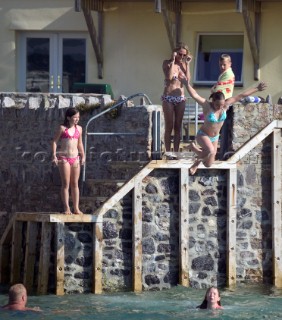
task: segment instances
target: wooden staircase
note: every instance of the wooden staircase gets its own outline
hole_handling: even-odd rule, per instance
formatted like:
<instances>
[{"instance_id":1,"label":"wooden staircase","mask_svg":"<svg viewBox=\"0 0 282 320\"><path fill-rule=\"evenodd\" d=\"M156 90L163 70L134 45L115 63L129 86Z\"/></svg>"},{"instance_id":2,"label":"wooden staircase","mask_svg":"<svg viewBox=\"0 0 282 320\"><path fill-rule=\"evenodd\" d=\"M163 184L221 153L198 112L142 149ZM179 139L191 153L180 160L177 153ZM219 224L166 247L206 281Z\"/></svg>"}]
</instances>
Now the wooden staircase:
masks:
<instances>
[{"instance_id":1,"label":"wooden staircase","mask_svg":"<svg viewBox=\"0 0 282 320\"><path fill-rule=\"evenodd\" d=\"M161 160L151 161L132 178L124 184L121 180L114 181L120 188L109 198L92 214L66 216L61 214L48 212L38 213L17 213L13 215L0 241L0 283L8 283L23 282L29 289L36 288L37 294L47 294L49 279L52 268L55 278L55 291L58 296L64 294L64 274L65 260L64 253L64 223L90 223L92 227L92 245L93 249L92 260L92 293L102 293L103 221L103 215L122 199L132 190L132 223L133 227L132 238L132 257L133 291L138 292L142 291L142 182L154 169L177 169L179 173L180 188L179 193L179 205L180 209L179 216L179 284L189 286L189 256L188 247L189 213L187 209L189 205L189 169L193 161L185 159L171 161ZM281 138L282 121L273 121L244 145L228 160L215 162L210 169L220 169L227 170L227 237L226 241L227 257L227 267L226 274L228 287L236 285L236 259L237 167L236 163L269 135L273 133L272 148L272 156L273 160L272 173L273 206L272 211L273 267L273 282L276 287L282 288L282 259L280 259L282 246L281 227L281 181L282 177L281 154L282 143ZM109 181L99 181L105 185L100 187L105 194L114 187L109 188ZM97 187L94 181L88 181L88 189L94 193ZM54 241L54 261L52 265L50 258L52 247L52 237ZM206 168L202 164L200 168Z\"/></svg>"}]
</instances>

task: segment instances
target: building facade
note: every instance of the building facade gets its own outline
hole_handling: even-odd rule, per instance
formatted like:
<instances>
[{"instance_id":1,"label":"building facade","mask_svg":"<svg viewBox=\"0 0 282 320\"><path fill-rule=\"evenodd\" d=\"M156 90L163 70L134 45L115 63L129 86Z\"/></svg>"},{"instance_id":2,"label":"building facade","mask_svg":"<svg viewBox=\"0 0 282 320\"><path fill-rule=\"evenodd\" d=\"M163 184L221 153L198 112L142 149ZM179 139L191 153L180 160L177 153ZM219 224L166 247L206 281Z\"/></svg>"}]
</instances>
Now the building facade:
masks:
<instances>
[{"instance_id":1,"label":"building facade","mask_svg":"<svg viewBox=\"0 0 282 320\"><path fill-rule=\"evenodd\" d=\"M218 53L229 52L232 57L236 81L235 92L253 85L261 78L269 84L268 91L275 104L282 95L280 80L282 70L281 57L282 45L278 38L282 23L280 17L282 1L139 1L97 1L83 0L90 5L89 15L78 6L84 1L64 0L57 1L13 0L2 0L0 6L1 29L0 68L2 76L0 80L0 92L75 92L74 83L110 84L115 97L122 95L128 96L138 92L146 93L155 105L159 103L163 88L162 60L170 58L173 42L180 41L187 43L194 58L191 67L193 84L199 86L199 93L205 96L209 96L211 84L218 78Z\"/></svg>"}]
</instances>

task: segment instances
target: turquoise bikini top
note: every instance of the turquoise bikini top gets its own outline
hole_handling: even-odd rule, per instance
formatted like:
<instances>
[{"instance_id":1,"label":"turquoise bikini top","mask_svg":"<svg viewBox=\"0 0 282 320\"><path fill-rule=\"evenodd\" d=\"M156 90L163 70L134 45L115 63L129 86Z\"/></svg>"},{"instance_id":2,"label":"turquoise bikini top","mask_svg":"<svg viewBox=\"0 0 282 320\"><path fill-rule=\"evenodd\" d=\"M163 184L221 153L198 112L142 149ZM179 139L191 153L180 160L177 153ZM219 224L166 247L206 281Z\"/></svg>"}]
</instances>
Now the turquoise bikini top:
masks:
<instances>
[{"instance_id":1,"label":"turquoise bikini top","mask_svg":"<svg viewBox=\"0 0 282 320\"><path fill-rule=\"evenodd\" d=\"M210 112L207 118L208 121L212 123L217 123L225 121L225 120L227 117L226 111L223 111L219 119L216 118L215 113L211 112L211 114Z\"/></svg>"}]
</instances>

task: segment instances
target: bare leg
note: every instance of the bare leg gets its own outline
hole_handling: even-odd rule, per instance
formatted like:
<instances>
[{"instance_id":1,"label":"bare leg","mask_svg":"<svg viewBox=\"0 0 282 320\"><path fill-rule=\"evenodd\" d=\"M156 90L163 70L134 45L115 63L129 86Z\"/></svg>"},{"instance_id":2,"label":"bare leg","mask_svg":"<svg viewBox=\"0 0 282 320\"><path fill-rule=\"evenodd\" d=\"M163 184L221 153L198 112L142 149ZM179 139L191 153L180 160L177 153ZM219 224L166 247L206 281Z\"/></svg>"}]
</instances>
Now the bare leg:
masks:
<instances>
[{"instance_id":1,"label":"bare leg","mask_svg":"<svg viewBox=\"0 0 282 320\"><path fill-rule=\"evenodd\" d=\"M164 141L165 147L166 152L169 152L171 149L171 135L173 127L174 109L174 108L173 104L163 101L163 110L165 125Z\"/></svg>"},{"instance_id":2,"label":"bare leg","mask_svg":"<svg viewBox=\"0 0 282 320\"><path fill-rule=\"evenodd\" d=\"M211 166L215 160L218 142L218 140L213 142L211 142L208 136L197 135L197 140L202 149L198 148L194 143L189 144L190 149L194 151L198 156L198 158L190 168L189 171L191 175L195 174L201 162L207 167Z\"/></svg>"},{"instance_id":3,"label":"bare leg","mask_svg":"<svg viewBox=\"0 0 282 320\"><path fill-rule=\"evenodd\" d=\"M174 152L178 152L179 150L180 141L181 137L182 129L182 122L185 109L185 101L184 101L175 106L174 109L175 114L174 125Z\"/></svg>"},{"instance_id":4,"label":"bare leg","mask_svg":"<svg viewBox=\"0 0 282 320\"><path fill-rule=\"evenodd\" d=\"M69 205L69 192L70 180L71 170L70 165L68 162L64 161L60 161L58 165L59 170L61 179L61 198L63 203L64 211L65 214L72 214Z\"/></svg>"},{"instance_id":5,"label":"bare leg","mask_svg":"<svg viewBox=\"0 0 282 320\"><path fill-rule=\"evenodd\" d=\"M215 160L215 155L214 153L210 153L203 159L198 158L190 168L189 171L191 175L194 175L196 172L201 162L203 162L203 163L206 167L210 167Z\"/></svg>"},{"instance_id":6,"label":"bare leg","mask_svg":"<svg viewBox=\"0 0 282 320\"><path fill-rule=\"evenodd\" d=\"M78 183L80 172L80 164L78 159L71 167L71 175L70 180L71 192L72 200L73 204L74 214L84 214L80 211L79 206L79 188Z\"/></svg>"}]
</instances>

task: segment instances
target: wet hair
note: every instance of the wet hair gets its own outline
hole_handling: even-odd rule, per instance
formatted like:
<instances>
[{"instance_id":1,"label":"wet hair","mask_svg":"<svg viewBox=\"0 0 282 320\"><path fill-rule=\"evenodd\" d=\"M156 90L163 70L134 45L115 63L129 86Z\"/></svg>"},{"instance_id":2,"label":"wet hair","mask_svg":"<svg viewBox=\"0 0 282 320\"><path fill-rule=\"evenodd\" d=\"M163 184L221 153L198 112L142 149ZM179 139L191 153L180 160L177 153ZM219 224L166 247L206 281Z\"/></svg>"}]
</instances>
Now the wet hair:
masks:
<instances>
[{"instance_id":1,"label":"wet hair","mask_svg":"<svg viewBox=\"0 0 282 320\"><path fill-rule=\"evenodd\" d=\"M186 43L181 42L180 43L179 42L173 50L173 52L177 52L182 49L185 49L188 56L190 53L188 46L189 45L184 44Z\"/></svg>"},{"instance_id":2,"label":"wet hair","mask_svg":"<svg viewBox=\"0 0 282 320\"><path fill-rule=\"evenodd\" d=\"M221 61L225 60L229 60L231 63L231 56L228 54L221 54L220 58L218 59Z\"/></svg>"},{"instance_id":3,"label":"wet hair","mask_svg":"<svg viewBox=\"0 0 282 320\"><path fill-rule=\"evenodd\" d=\"M212 101L223 100L225 100L225 96L224 95L221 91L216 91L218 92L214 92L210 95L209 99L212 99Z\"/></svg>"},{"instance_id":4,"label":"wet hair","mask_svg":"<svg viewBox=\"0 0 282 320\"><path fill-rule=\"evenodd\" d=\"M209 287L211 288L207 289L204 300L203 301L200 305L195 308L203 309L207 309L208 302L207 300L207 296L211 289L216 289L218 292L219 297L220 297L220 293L218 289L219 288L213 287ZM216 302L219 304L217 305L221 306L221 304L220 300Z\"/></svg>"},{"instance_id":5,"label":"wet hair","mask_svg":"<svg viewBox=\"0 0 282 320\"><path fill-rule=\"evenodd\" d=\"M69 126L69 122L68 117L71 117L80 112L75 108L71 107L67 109L65 113L65 117L64 120L63 125L67 127Z\"/></svg>"}]
</instances>

